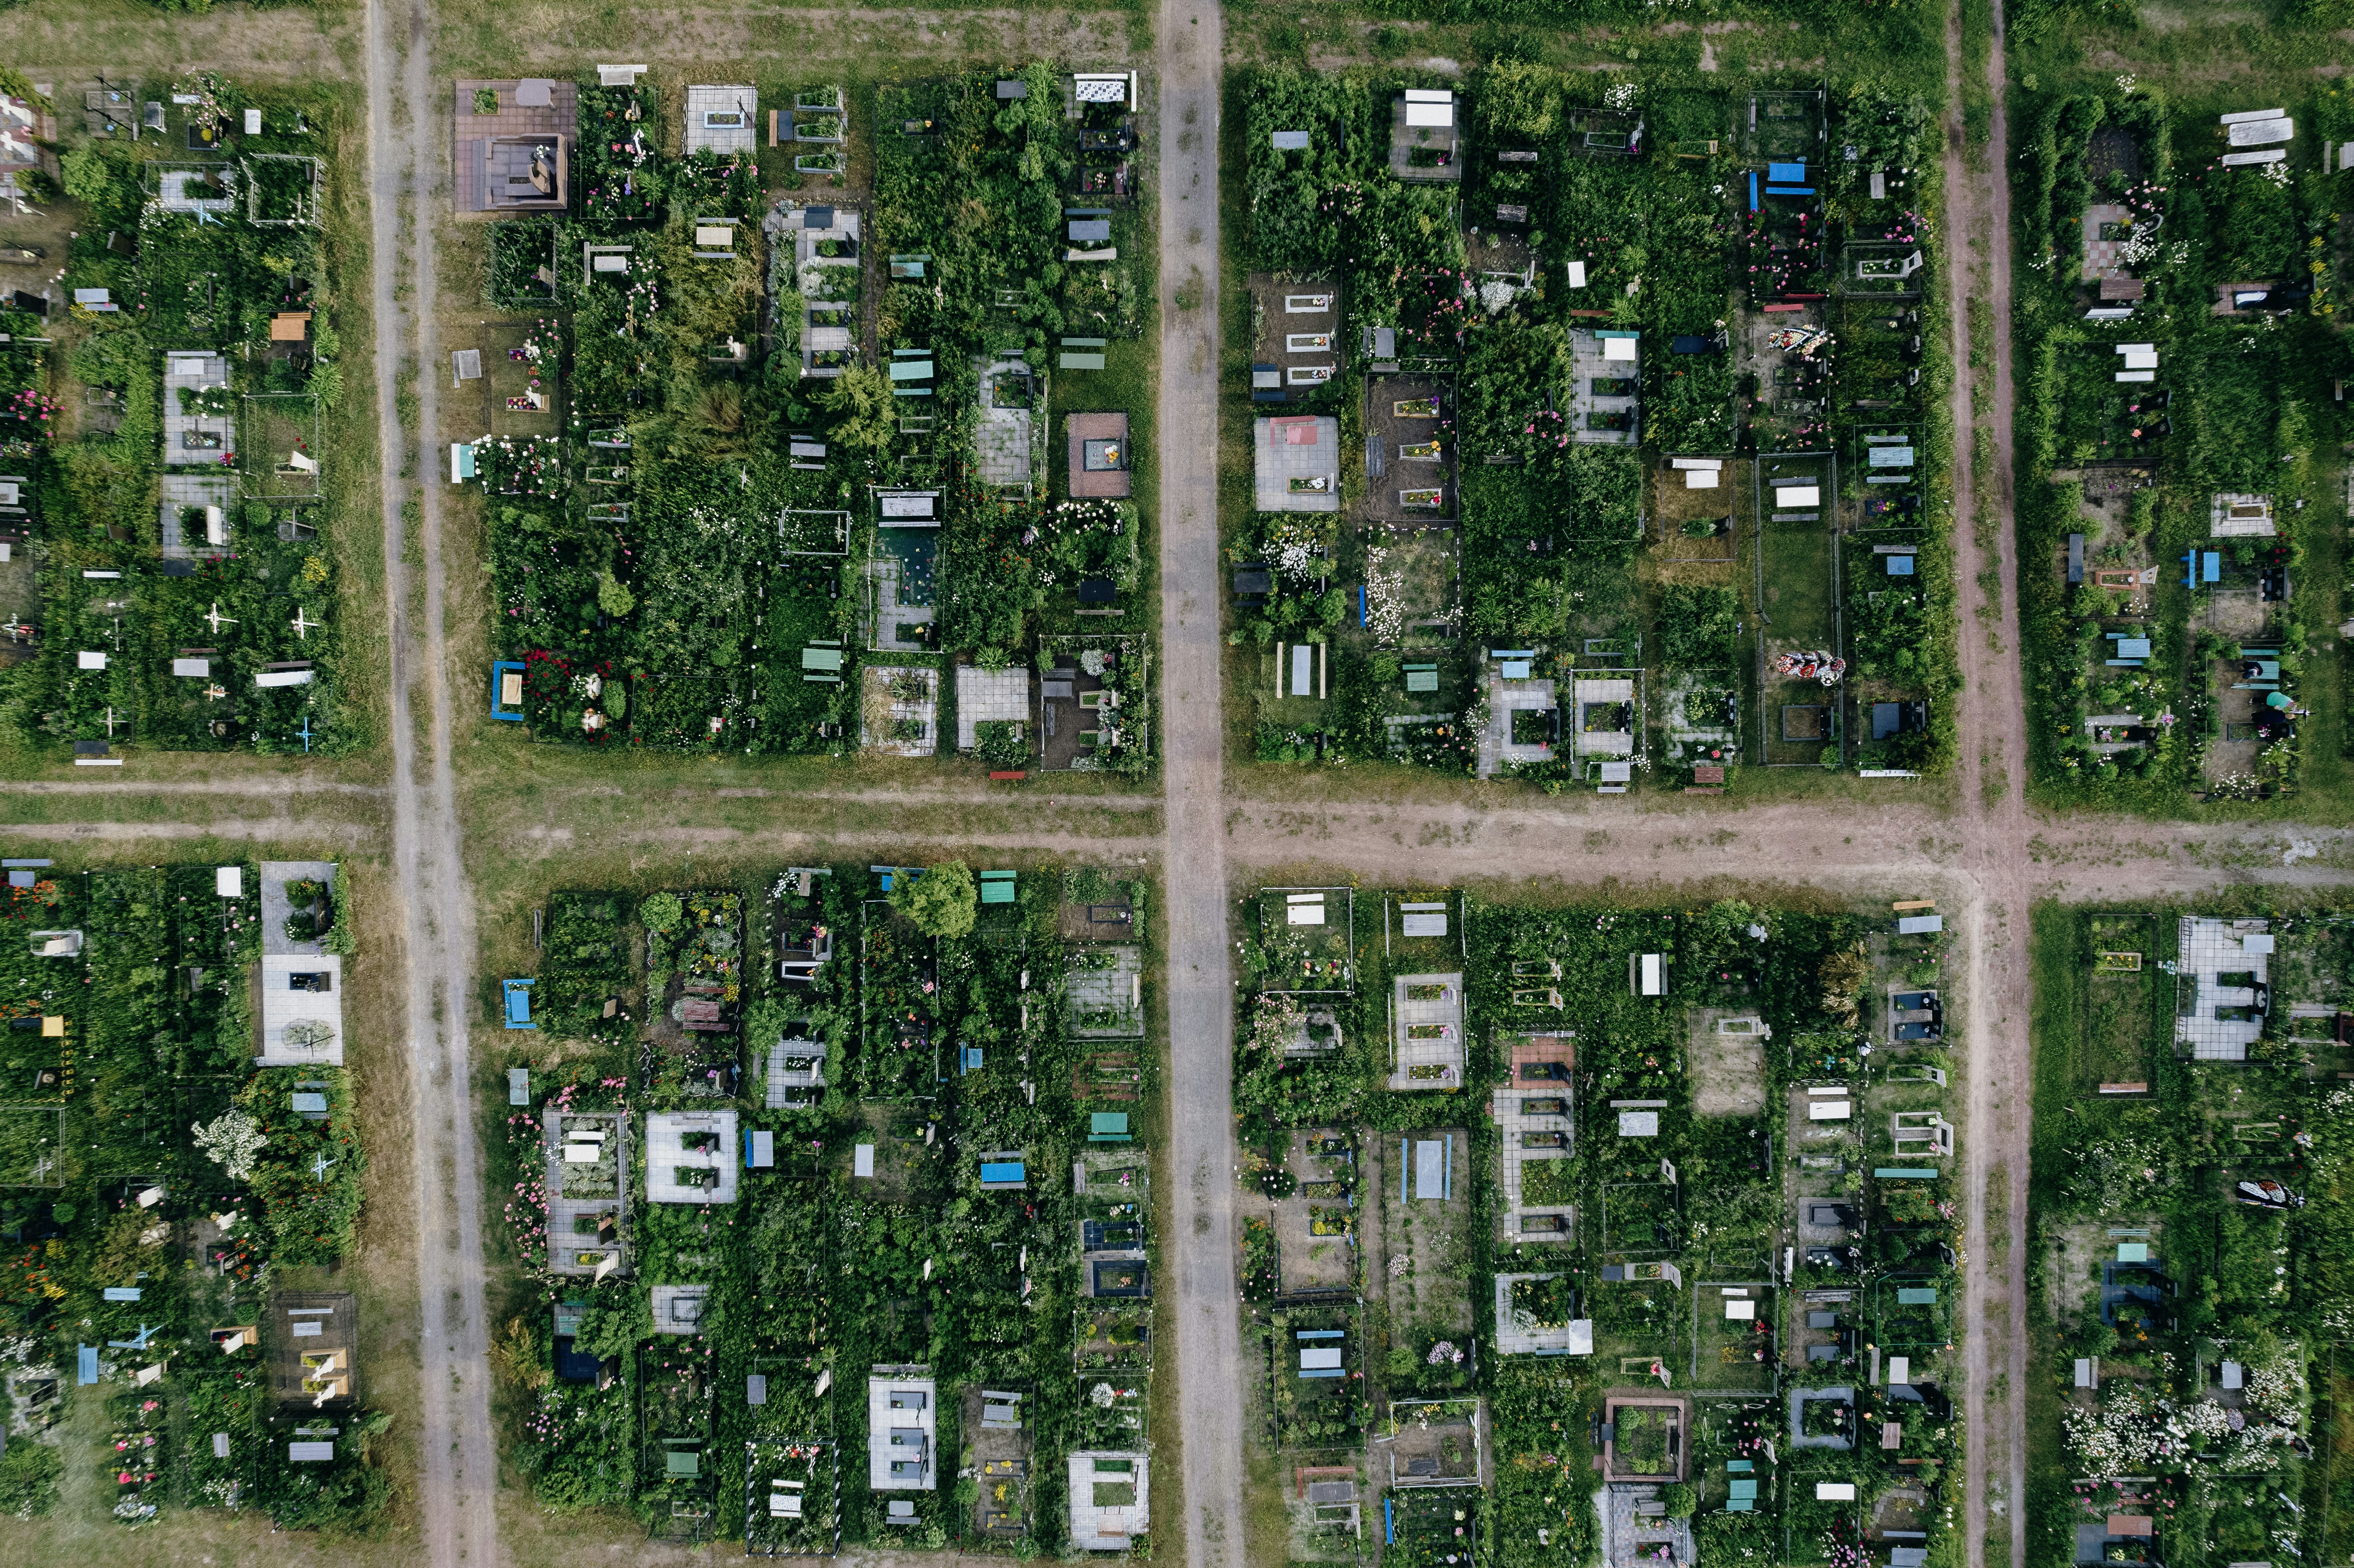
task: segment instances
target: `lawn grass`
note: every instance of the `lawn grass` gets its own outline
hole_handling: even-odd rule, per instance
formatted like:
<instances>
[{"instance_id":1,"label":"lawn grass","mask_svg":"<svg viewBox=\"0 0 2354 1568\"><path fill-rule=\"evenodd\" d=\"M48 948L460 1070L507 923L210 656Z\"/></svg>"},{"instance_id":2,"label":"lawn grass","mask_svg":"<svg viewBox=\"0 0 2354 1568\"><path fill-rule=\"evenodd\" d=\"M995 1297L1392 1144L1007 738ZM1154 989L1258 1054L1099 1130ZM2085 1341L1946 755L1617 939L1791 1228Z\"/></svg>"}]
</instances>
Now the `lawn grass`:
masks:
<instances>
[{"instance_id":1,"label":"lawn grass","mask_svg":"<svg viewBox=\"0 0 2354 1568\"><path fill-rule=\"evenodd\" d=\"M1833 580L1833 538L1826 527L1817 523L1774 523L1768 514L1759 531L1758 553L1760 579L1758 608L1766 625L1768 649L1823 648L1837 652Z\"/></svg>"}]
</instances>

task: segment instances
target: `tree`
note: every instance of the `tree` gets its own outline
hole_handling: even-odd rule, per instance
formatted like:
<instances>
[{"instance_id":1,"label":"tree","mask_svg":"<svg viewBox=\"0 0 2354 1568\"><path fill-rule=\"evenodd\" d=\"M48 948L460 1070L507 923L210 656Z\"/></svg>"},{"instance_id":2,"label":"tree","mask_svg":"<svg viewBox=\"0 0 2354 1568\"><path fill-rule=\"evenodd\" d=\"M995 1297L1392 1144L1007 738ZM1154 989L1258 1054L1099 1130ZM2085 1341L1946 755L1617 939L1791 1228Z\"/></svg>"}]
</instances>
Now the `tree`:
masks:
<instances>
[{"instance_id":1,"label":"tree","mask_svg":"<svg viewBox=\"0 0 2354 1568\"><path fill-rule=\"evenodd\" d=\"M502 1376L534 1393L546 1389L554 1378L539 1351L537 1340L531 1325L521 1316L510 1319L504 1334L491 1345L491 1360Z\"/></svg>"},{"instance_id":2,"label":"tree","mask_svg":"<svg viewBox=\"0 0 2354 1568\"><path fill-rule=\"evenodd\" d=\"M609 569L600 574L598 588L599 608L608 616L617 619L624 618L633 611L636 602L633 593Z\"/></svg>"},{"instance_id":3,"label":"tree","mask_svg":"<svg viewBox=\"0 0 2354 1568\"><path fill-rule=\"evenodd\" d=\"M1661 1488L1660 1499L1666 1508L1668 1517L1677 1519L1689 1519L1695 1513L1697 1504L1693 1488L1687 1484L1676 1483Z\"/></svg>"},{"instance_id":4,"label":"tree","mask_svg":"<svg viewBox=\"0 0 2354 1568\"><path fill-rule=\"evenodd\" d=\"M113 175L104 156L93 146L84 146L67 153L60 161L61 185L68 197L79 205L91 208L104 204L110 196Z\"/></svg>"},{"instance_id":5,"label":"tree","mask_svg":"<svg viewBox=\"0 0 2354 1568\"><path fill-rule=\"evenodd\" d=\"M843 372L818 398L819 406L834 418L831 439L843 445L873 455L887 450L896 434L896 416L891 388L879 371L868 366L854 366Z\"/></svg>"},{"instance_id":6,"label":"tree","mask_svg":"<svg viewBox=\"0 0 2354 1568\"><path fill-rule=\"evenodd\" d=\"M977 895L974 879L969 867L960 860L928 868L919 877L896 879L888 901L926 934L935 937L960 937L970 933L977 920Z\"/></svg>"}]
</instances>

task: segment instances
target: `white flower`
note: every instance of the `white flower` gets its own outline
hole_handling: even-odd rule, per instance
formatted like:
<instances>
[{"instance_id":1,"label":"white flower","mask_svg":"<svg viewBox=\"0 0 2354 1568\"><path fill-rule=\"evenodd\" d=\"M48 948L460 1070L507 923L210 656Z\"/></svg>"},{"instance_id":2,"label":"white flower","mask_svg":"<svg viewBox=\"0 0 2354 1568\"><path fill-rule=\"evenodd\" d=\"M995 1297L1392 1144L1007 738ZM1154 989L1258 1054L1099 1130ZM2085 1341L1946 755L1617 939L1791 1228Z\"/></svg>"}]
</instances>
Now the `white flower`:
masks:
<instances>
[{"instance_id":1,"label":"white flower","mask_svg":"<svg viewBox=\"0 0 2354 1568\"><path fill-rule=\"evenodd\" d=\"M233 1181L249 1181L259 1150L269 1142L257 1121L245 1108L233 1107L210 1124L192 1124L195 1146L210 1160L223 1167L226 1175Z\"/></svg>"}]
</instances>

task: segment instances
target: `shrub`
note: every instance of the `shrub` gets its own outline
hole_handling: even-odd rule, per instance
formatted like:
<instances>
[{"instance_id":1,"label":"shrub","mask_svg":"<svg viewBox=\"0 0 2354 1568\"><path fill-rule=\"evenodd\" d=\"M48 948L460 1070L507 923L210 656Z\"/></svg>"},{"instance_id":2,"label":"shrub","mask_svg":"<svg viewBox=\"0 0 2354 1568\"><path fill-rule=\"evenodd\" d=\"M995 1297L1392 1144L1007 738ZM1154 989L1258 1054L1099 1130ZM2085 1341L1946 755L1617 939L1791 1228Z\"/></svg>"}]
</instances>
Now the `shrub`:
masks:
<instances>
[{"instance_id":1,"label":"shrub","mask_svg":"<svg viewBox=\"0 0 2354 1568\"><path fill-rule=\"evenodd\" d=\"M983 721L977 725L977 750L981 759L995 769L1017 769L1025 767L1031 758L1019 724L1012 721Z\"/></svg>"},{"instance_id":2,"label":"shrub","mask_svg":"<svg viewBox=\"0 0 2354 1568\"><path fill-rule=\"evenodd\" d=\"M896 879L888 901L924 933L935 937L961 937L972 931L977 918L977 892L970 868L960 860L928 868L919 877Z\"/></svg>"},{"instance_id":3,"label":"shrub","mask_svg":"<svg viewBox=\"0 0 2354 1568\"><path fill-rule=\"evenodd\" d=\"M28 1438L19 1438L0 1454L0 1512L26 1520L48 1514L54 1503L62 1466L58 1447Z\"/></svg>"}]
</instances>

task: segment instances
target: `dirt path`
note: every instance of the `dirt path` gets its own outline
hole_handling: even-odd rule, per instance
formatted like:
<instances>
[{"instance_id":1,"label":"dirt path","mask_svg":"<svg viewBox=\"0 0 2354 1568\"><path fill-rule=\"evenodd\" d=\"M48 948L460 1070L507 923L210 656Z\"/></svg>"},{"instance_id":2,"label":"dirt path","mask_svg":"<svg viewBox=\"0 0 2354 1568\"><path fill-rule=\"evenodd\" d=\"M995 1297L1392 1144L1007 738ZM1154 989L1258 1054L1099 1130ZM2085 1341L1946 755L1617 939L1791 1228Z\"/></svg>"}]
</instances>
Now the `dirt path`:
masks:
<instances>
[{"instance_id":1,"label":"dirt path","mask_svg":"<svg viewBox=\"0 0 2354 1568\"><path fill-rule=\"evenodd\" d=\"M427 0L393 9L392 0L369 0L366 19L366 68L370 122L368 170L386 584L388 615L395 885L405 935L407 1071L414 1127L423 1421L419 1510L429 1568L484 1568L497 1562L478 1191L465 1049L471 913L462 885L443 655L431 360L432 217L439 193ZM407 506L413 477L418 483L425 596L419 626L407 553ZM430 727L430 795L420 789L413 685L423 683ZM421 426L415 445L403 430L396 396L403 368L416 369ZM398 260L409 253L414 288L426 291L414 314L401 310ZM411 228L403 245L403 199ZM395 29L406 32L404 59Z\"/></svg>"},{"instance_id":2,"label":"dirt path","mask_svg":"<svg viewBox=\"0 0 2354 1568\"><path fill-rule=\"evenodd\" d=\"M2010 1560L2022 1567L2027 1561L2025 1391L2028 1368L2026 1321L2027 1205L2032 1075L2030 1033L2031 1004L2029 912L2020 853L2028 842L2022 791L2028 763L2015 545L2014 390L2011 333L2011 267L2004 0L1990 0L1992 35L1986 79L1992 100L1988 149L1988 220L1982 230L1997 239L1988 254L1987 299L1993 332L1993 499L2001 525L1996 536L2015 546L2011 571L2002 578L2001 656L1986 661L1990 680L1978 683L1999 721L2012 780L2002 800L1999 853L2013 874L2002 881L2012 927L2000 993L2005 1015L1998 1021L1998 1048L2004 1065L1997 1086L2006 1114L1998 1131L2007 1238L2004 1280L2009 1331L1999 1340L2007 1353L2005 1420Z\"/></svg>"},{"instance_id":3,"label":"dirt path","mask_svg":"<svg viewBox=\"0 0 2354 1568\"><path fill-rule=\"evenodd\" d=\"M1170 916L1172 1249L1176 1282L1177 1355L1163 1373L1178 1376L1185 1518L1158 1527L1182 1541L1188 1568L1238 1568L1244 1560L1241 1393L1244 1377L1237 1307L1230 1078L1233 994L1226 937L1217 519L1218 126L1223 64L1220 9L1193 0L1162 0L1159 14L1160 248L1163 326L1160 397L1167 814L1164 871Z\"/></svg>"},{"instance_id":4,"label":"dirt path","mask_svg":"<svg viewBox=\"0 0 2354 1568\"><path fill-rule=\"evenodd\" d=\"M481 1160L472 1112L470 1039L474 919L455 783L446 610L450 594L442 552L440 461L437 222L448 199L436 102L447 87L434 74L432 0L412 0L404 96L413 109L408 139L412 161L411 254L419 425L413 454L419 481L419 552L423 567L422 652L415 673L426 688L430 776L419 848L430 903L423 916L438 985L430 1024L436 1047L418 1075L420 1224L427 1228L419 1283L423 1302L429 1444L451 1512L429 1518L436 1568L494 1564L498 1560L495 1501L497 1469L489 1405L491 1383L482 1222Z\"/></svg>"},{"instance_id":5,"label":"dirt path","mask_svg":"<svg viewBox=\"0 0 2354 1568\"><path fill-rule=\"evenodd\" d=\"M336 794L380 798L391 793L383 786L332 781L317 781L296 777L260 774L245 779L171 781L37 780L11 780L2 787L8 795L101 796L124 795L142 797L181 795L285 795L295 789L305 795Z\"/></svg>"},{"instance_id":6,"label":"dirt path","mask_svg":"<svg viewBox=\"0 0 2354 1568\"><path fill-rule=\"evenodd\" d=\"M2022 800L2027 753L2014 561L2002 558L2013 521L2008 162L2000 0L1997 0L1988 79L1994 104L1984 161L1971 159L1961 111L1966 54L1958 5L1946 16L1949 111L1945 157L1948 281L1954 318L1956 377L1952 396L1956 468L1955 534L1964 609L1961 635L1962 834L1969 885L1957 931L1969 980L1963 996L1968 1081L1963 1150L1968 1171L1964 1286L1966 1426L1971 1436L1967 1467L1965 1549L1970 1568L1986 1568L1991 1513L2005 1518L2008 1547L1990 1555L2024 1563L2024 1389L2026 1340L2023 1315L2028 1126L2031 1091L2029 910L2041 878L2031 856L2037 842ZM1983 475L1975 469L1978 376L1990 372L1988 402L1991 464ZM1989 366L1973 366L1971 320L1981 310L1991 325ZM2142 870L2168 861L2141 832L2128 827Z\"/></svg>"}]
</instances>

